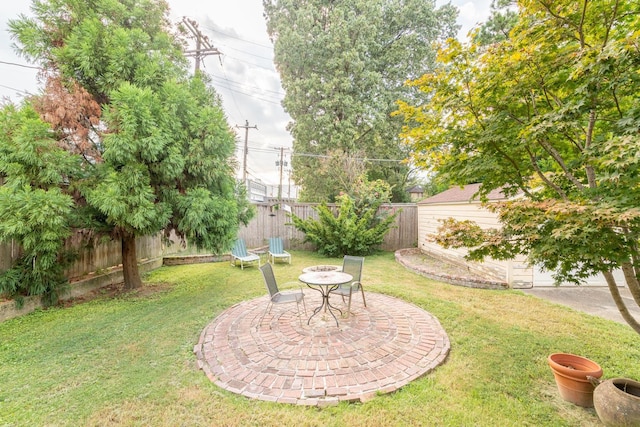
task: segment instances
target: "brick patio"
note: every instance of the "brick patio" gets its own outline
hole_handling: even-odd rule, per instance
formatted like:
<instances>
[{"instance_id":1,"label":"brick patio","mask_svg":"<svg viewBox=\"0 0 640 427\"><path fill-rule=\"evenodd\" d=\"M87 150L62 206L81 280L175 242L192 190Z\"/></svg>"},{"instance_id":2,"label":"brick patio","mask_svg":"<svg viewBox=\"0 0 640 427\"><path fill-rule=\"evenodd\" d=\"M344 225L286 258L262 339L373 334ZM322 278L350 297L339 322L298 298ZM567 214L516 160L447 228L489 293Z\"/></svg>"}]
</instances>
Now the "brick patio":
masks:
<instances>
[{"instance_id":1,"label":"brick patio","mask_svg":"<svg viewBox=\"0 0 640 427\"><path fill-rule=\"evenodd\" d=\"M204 329L194 350L200 367L215 384L226 390L256 399L301 405L324 406L336 404L340 401L365 401L380 393L393 392L413 380L428 373L445 360L450 348L449 339L437 319L424 310L397 298L365 291L368 307L364 307L359 294L354 296L351 317L339 319L339 328L330 314L317 314L307 326L307 320L314 307L320 305L320 296L312 290L304 290L308 314L299 320L294 304L277 305L260 321L268 301L266 296L234 305L222 313ZM332 296L333 303L342 308L340 297Z\"/></svg>"}]
</instances>

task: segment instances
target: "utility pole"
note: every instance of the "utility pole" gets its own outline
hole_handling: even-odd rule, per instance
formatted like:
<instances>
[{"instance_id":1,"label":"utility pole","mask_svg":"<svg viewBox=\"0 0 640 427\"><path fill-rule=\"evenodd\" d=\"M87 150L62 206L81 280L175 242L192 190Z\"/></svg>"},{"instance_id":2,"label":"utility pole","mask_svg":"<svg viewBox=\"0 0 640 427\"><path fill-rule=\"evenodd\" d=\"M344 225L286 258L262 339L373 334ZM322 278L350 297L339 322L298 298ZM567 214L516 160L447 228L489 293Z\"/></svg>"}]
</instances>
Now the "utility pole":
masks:
<instances>
[{"instance_id":1,"label":"utility pole","mask_svg":"<svg viewBox=\"0 0 640 427\"><path fill-rule=\"evenodd\" d=\"M250 128L255 128L257 131L257 125L251 126L249 126L249 123L247 119L244 126L242 126L236 125L236 128L244 128L245 130L244 152L243 159L243 182L246 186L247 174L247 165L248 143L248 132Z\"/></svg>"},{"instance_id":2,"label":"utility pole","mask_svg":"<svg viewBox=\"0 0 640 427\"><path fill-rule=\"evenodd\" d=\"M284 167L287 167L288 165L287 161L284 160L284 153L285 149L289 150L283 146L279 147L271 147L280 151L280 160L275 162L276 166L279 167L279 179L278 194L278 198L281 202L282 198L283 178L284 171ZM289 183L290 181L290 174L289 176ZM290 182L289 185L290 187Z\"/></svg>"},{"instance_id":3,"label":"utility pole","mask_svg":"<svg viewBox=\"0 0 640 427\"><path fill-rule=\"evenodd\" d=\"M284 147L280 147L280 164L279 162L280 170L280 175L278 193L278 198L281 202L282 198L282 189L283 171L283 167L284 163L283 159Z\"/></svg>"},{"instance_id":4,"label":"utility pole","mask_svg":"<svg viewBox=\"0 0 640 427\"><path fill-rule=\"evenodd\" d=\"M196 48L193 50L185 50L185 56L195 58L195 72L197 73L200 69L201 60L208 55L221 55L221 52L216 48L212 46L207 36L201 33L199 29L196 21L183 17L182 22L189 31L196 42Z\"/></svg>"}]
</instances>

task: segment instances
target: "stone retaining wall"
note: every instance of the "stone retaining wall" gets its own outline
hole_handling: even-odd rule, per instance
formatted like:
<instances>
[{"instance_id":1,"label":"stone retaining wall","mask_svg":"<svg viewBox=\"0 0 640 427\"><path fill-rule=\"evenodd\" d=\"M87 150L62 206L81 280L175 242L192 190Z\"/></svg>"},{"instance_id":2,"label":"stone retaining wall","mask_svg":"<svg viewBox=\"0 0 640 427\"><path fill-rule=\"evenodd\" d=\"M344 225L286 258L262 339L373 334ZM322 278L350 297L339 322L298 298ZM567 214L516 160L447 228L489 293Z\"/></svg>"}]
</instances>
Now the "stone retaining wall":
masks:
<instances>
[{"instance_id":1,"label":"stone retaining wall","mask_svg":"<svg viewBox=\"0 0 640 427\"><path fill-rule=\"evenodd\" d=\"M463 275L430 268L418 262L419 256L426 256L417 248L411 248L407 249L401 249L395 252L395 260L407 268L421 275L429 278L435 280L451 284L456 285L474 288L487 289L493 289L500 290L509 288L509 285L505 282L496 281L478 276Z\"/></svg>"}]
</instances>

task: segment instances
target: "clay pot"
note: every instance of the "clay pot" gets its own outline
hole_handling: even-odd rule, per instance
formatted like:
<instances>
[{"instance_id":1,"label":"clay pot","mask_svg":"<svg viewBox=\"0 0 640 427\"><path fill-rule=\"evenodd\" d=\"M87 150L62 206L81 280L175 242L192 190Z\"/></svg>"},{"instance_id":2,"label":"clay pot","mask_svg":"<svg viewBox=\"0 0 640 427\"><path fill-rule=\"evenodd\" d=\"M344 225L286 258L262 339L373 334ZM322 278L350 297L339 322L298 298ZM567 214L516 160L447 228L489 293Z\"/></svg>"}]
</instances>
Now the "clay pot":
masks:
<instances>
[{"instance_id":1,"label":"clay pot","mask_svg":"<svg viewBox=\"0 0 640 427\"><path fill-rule=\"evenodd\" d=\"M603 372L600 366L596 363L583 357L566 353L553 353L548 358L548 362L553 372L560 395L565 400L583 407L594 407L593 394L595 386L587 377L600 378Z\"/></svg>"},{"instance_id":2,"label":"clay pot","mask_svg":"<svg viewBox=\"0 0 640 427\"><path fill-rule=\"evenodd\" d=\"M636 426L640 426L640 383L631 379L619 378L616 378L603 381L595 388L593 399L596 412L598 416L604 425L609 427Z\"/></svg>"}]
</instances>

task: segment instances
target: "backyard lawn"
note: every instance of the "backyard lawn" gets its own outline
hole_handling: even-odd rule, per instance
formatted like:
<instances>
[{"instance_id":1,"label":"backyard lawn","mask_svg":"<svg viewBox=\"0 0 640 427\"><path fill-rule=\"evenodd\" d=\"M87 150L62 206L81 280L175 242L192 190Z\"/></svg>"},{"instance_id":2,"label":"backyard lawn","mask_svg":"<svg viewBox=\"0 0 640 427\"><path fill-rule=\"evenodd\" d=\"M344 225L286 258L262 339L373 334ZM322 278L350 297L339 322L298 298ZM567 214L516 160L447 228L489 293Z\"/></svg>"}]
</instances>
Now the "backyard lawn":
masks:
<instances>
[{"instance_id":1,"label":"backyard lawn","mask_svg":"<svg viewBox=\"0 0 640 427\"><path fill-rule=\"evenodd\" d=\"M95 426L116 425L139 426L415 426L579 426L600 425L594 410L575 406L560 399L546 358L552 352L569 352L585 356L601 364L606 378L623 376L640 380L640 338L627 326L567 309L516 291L491 291L458 287L423 278L395 262L392 252L366 257L363 274L365 292L379 292L407 300L436 316L450 337L451 349L448 359L433 372L390 394L380 395L365 403L344 403L323 409L250 400L218 388L198 369L193 349L202 330L219 314L235 303L267 294L258 268L233 268L227 262L164 267L147 275L142 292L100 297L84 303L42 311L0 323L0 426ZM278 264L273 268L280 283L296 279L303 267L316 264L340 264L342 260L321 258L316 253L292 251L293 264Z\"/></svg>"}]
</instances>

